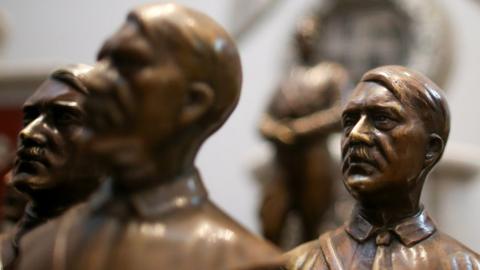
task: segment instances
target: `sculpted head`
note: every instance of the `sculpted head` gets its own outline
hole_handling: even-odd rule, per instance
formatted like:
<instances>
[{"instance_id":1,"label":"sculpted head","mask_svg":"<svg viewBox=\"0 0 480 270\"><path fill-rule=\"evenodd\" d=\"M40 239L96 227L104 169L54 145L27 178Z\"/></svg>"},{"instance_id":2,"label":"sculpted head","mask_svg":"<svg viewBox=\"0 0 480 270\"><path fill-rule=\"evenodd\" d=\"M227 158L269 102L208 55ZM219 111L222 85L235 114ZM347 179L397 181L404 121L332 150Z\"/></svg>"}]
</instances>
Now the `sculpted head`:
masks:
<instances>
[{"instance_id":1,"label":"sculpted head","mask_svg":"<svg viewBox=\"0 0 480 270\"><path fill-rule=\"evenodd\" d=\"M154 4L140 7L131 12L123 26L105 42L98 56L99 61L96 82L92 82L92 89L100 91L105 89L124 90L133 96L125 99L131 101L131 121L132 125L127 134L139 137L152 147L160 147L183 142L188 143L193 153L207 137L221 126L236 106L241 88L241 67L237 48L227 33L215 22L204 14L176 4Z\"/></svg>"},{"instance_id":2,"label":"sculpted head","mask_svg":"<svg viewBox=\"0 0 480 270\"><path fill-rule=\"evenodd\" d=\"M88 188L95 185L98 178L88 182L75 182L85 173L94 171L92 167L86 171L79 159L81 137L85 130L85 118L84 103L88 92L82 81L91 67L84 65L77 65L55 71L41 85L26 101L23 106L24 118L23 128L20 132L17 154L14 165L12 181L15 187L21 191L33 196L37 193L41 193L48 190L80 189Z\"/></svg>"},{"instance_id":3,"label":"sculpted head","mask_svg":"<svg viewBox=\"0 0 480 270\"><path fill-rule=\"evenodd\" d=\"M419 197L424 180L431 169L441 158L448 138L450 125L448 105L442 91L431 81L421 74L400 66L385 66L371 70L365 74L351 95L344 109L342 116L343 133L342 142L342 170L346 187L356 199L377 198L394 198L398 194L409 194L413 197Z\"/></svg>"}]
</instances>

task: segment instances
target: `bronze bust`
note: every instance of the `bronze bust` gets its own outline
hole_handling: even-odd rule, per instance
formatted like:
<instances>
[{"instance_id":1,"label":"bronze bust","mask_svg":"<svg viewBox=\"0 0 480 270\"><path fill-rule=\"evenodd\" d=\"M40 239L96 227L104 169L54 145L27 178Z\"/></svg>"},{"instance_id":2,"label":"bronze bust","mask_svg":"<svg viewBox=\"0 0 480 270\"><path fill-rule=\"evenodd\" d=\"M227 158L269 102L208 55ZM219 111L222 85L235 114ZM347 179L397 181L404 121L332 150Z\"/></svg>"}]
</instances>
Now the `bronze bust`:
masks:
<instances>
[{"instance_id":1,"label":"bronze bust","mask_svg":"<svg viewBox=\"0 0 480 270\"><path fill-rule=\"evenodd\" d=\"M15 258L18 251L18 242L24 234L48 220L58 216L72 206L86 199L98 185L100 180L100 170L91 164L86 163L81 148L82 136L85 131L85 100L88 92L83 83L84 76L92 67L85 65L76 65L56 70L26 101L23 107L24 116L23 121L23 128L19 134L19 143L12 171L11 183L15 188L28 197L29 201L22 218L14 229L2 237L2 266L7 267Z\"/></svg>"},{"instance_id":2,"label":"bronze bust","mask_svg":"<svg viewBox=\"0 0 480 270\"><path fill-rule=\"evenodd\" d=\"M327 214L334 203L336 176L335 164L330 155L327 144L329 136L333 133L340 130L341 100L342 93L347 89L348 81L347 72L339 64L324 62L312 67L298 66L291 70L285 80L281 83L273 97L271 103L260 124L260 130L263 136L270 141L274 147L275 155L272 172L272 178L265 181L263 198L260 213L263 232L266 238L285 249L289 249L301 243L315 239L324 225Z\"/></svg>"},{"instance_id":3,"label":"bronze bust","mask_svg":"<svg viewBox=\"0 0 480 270\"><path fill-rule=\"evenodd\" d=\"M288 253L289 262L286 269L473 269L480 267L478 255L457 241L439 231L419 202L425 178L441 157L447 141L450 127L448 105L440 89L431 81L421 74L400 66L383 66L367 72L354 90L343 111L342 117L343 133L341 149L342 153L342 169L344 184L357 203L350 219L340 228L321 235L319 239L305 244Z\"/></svg>"},{"instance_id":4,"label":"bronze bust","mask_svg":"<svg viewBox=\"0 0 480 270\"><path fill-rule=\"evenodd\" d=\"M241 66L237 48L227 33L215 22L204 14L176 4L153 4L139 7L132 11L119 31L107 40L99 53L97 65L89 77L88 87L92 94L87 103L92 135L89 145L91 150L101 157L111 177L85 206L73 209L60 218L33 231L21 241L21 258L18 269L198 269L259 269L276 263L278 252L272 245L249 232L223 212L210 200L194 162L197 152L204 141L223 124L237 104L241 87Z\"/></svg>"}]
</instances>

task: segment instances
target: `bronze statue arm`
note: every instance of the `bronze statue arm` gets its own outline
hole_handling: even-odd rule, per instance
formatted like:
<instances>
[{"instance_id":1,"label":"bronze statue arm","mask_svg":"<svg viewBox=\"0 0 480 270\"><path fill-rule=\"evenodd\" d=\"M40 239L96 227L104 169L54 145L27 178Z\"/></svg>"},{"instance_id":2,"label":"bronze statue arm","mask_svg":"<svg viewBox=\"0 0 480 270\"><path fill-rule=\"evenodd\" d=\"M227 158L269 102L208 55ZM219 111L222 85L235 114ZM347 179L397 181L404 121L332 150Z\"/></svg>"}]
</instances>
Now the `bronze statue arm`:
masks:
<instances>
[{"instance_id":1,"label":"bronze statue arm","mask_svg":"<svg viewBox=\"0 0 480 270\"><path fill-rule=\"evenodd\" d=\"M340 121L341 107L339 103L337 103L329 109L323 111L319 111L309 115L296 119L289 121L288 126L291 127L292 131L296 136L300 137L307 136L320 133L324 133L332 129L337 130L340 126Z\"/></svg>"},{"instance_id":2,"label":"bronze statue arm","mask_svg":"<svg viewBox=\"0 0 480 270\"><path fill-rule=\"evenodd\" d=\"M294 132L290 126L283 122L273 118L270 114L266 113L262 118L260 125L260 131L263 136L267 139L271 141L276 141L280 142L284 144L291 144L295 141L295 136Z\"/></svg>"},{"instance_id":3,"label":"bronze statue arm","mask_svg":"<svg viewBox=\"0 0 480 270\"><path fill-rule=\"evenodd\" d=\"M333 106L329 110L321 111L297 119L287 120L279 120L274 118L268 113L264 115L260 124L260 132L268 140L280 142L284 144L293 144L297 138L302 137L309 136L314 134L323 133L333 129L338 129L340 126L340 119L341 107L339 103Z\"/></svg>"}]
</instances>

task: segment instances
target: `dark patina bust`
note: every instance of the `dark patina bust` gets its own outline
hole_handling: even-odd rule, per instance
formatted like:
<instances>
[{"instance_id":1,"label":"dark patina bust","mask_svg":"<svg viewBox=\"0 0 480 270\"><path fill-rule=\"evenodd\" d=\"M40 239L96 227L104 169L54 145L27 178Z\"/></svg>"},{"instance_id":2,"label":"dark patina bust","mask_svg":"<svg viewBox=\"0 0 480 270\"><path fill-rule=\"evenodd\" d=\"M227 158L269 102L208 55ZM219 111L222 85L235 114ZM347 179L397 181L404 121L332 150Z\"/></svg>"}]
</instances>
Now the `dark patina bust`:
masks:
<instances>
[{"instance_id":1,"label":"dark patina bust","mask_svg":"<svg viewBox=\"0 0 480 270\"><path fill-rule=\"evenodd\" d=\"M249 232L210 201L199 172L194 165L194 159L202 143L223 124L237 104L241 87L241 67L237 48L227 33L216 23L204 14L176 4L154 4L140 7L131 12L123 26L106 41L99 53L98 60L93 72L89 74L87 87L91 93L87 106L92 134L89 140L89 149L102 159L102 164L112 176L85 206L73 209L60 218L32 232L22 240L19 269L232 269L265 269L277 263L278 251L268 243Z\"/></svg>"},{"instance_id":2,"label":"dark patina bust","mask_svg":"<svg viewBox=\"0 0 480 270\"><path fill-rule=\"evenodd\" d=\"M440 89L426 77L416 72L400 66L385 66L369 71L364 75L347 102L342 115L343 134L342 141L342 169L344 184L357 203L350 219L340 228L321 235L319 239L305 244L286 254L289 260L287 269L473 269L480 267L478 255L457 241L439 231L419 202L422 189L426 176L442 156L449 135L450 121L447 102Z\"/></svg>"},{"instance_id":3,"label":"dark patina bust","mask_svg":"<svg viewBox=\"0 0 480 270\"><path fill-rule=\"evenodd\" d=\"M3 267L10 265L18 254L18 242L24 234L48 220L58 216L74 205L86 199L98 185L100 180L100 171L94 164L86 163L85 158L81 150L82 138L85 128L85 102L88 92L83 83L84 76L92 67L85 65L76 65L59 69L53 72L24 104L23 128L19 134L19 142L10 184L15 188L28 197L28 203L22 218L15 228L2 236L2 256L1 260ZM12 194L13 198L19 195Z\"/></svg>"}]
</instances>

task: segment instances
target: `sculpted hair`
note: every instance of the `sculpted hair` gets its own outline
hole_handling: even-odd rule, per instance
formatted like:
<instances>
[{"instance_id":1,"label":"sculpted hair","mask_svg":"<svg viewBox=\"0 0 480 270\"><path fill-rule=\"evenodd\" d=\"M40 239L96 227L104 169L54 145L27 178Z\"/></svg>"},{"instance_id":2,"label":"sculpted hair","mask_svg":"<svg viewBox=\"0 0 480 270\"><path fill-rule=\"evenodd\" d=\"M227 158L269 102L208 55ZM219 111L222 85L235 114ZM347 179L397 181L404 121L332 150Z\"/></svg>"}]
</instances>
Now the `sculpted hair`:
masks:
<instances>
[{"instance_id":1,"label":"sculpted hair","mask_svg":"<svg viewBox=\"0 0 480 270\"><path fill-rule=\"evenodd\" d=\"M89 92L84 83L85 76L92 68L91 66L82 64L78 64L76 65L71 65L54 71L50 76L51 79L57 80L66 84L70 86L74 89L88 96Z\"/></svg>"},{"instance_id":2,"label":"sculpted hair","mask_svg":"<svg viewBox=\"0 0 480 270\"><path fill-rule=\"evenodd\" d=\"M448 139L450 128L450 116L447 102L442 90L438 86L425 76L417 72L401 66L382 66L369 71L361 79L362 82L372 82L377 83L387 88L403 105L408 106L417 111L423 121L424 125L428 132L437 134L443 139L445 144Z\"/></svg>"},{"instance_id":3,"label":"sculpted hair","mask_svg":"<svg viewBox=\"0 0 480 270\"><path fill-rule=\"evenodd\" d=\"M154 4L141 7L129 13L128 19L137 23L143 33L149 40L160 48L166 48L169 52L169 58L179 65L185 78L191 82L206 83L215 93L213 108L208 112L205 118L209 127L207 133L211 133L220 127L232 112L238 102L241 88L242 76L240 59L238 51L234 42L224 29L206 15L177 4Z\"/></svg>"}]
</instances>

